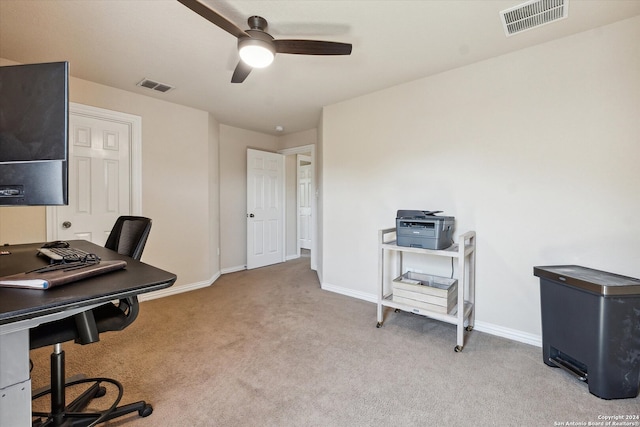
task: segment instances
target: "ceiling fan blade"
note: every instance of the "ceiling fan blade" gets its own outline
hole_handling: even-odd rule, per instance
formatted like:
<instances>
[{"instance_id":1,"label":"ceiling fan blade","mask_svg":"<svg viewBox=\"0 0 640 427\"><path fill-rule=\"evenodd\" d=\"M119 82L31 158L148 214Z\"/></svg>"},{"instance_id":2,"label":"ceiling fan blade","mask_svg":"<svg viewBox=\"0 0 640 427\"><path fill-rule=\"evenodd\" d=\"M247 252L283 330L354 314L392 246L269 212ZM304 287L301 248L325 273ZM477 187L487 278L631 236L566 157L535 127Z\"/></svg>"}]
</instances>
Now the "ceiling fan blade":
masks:
<instances>
[{"instance_id":1,"label":"ceiling fan blade","mask_svg":"<svg viewBox=\"0 0 640 427\"><path fill-rule=\"evenodd\" d=\"M316 55L350 55L352 50L352 45L348 43L312 40L274 40L273 43L277 53Z\"/></svg>"},{"instance_id":2,"label":"ceiling fan blade","mask_svg":"<svg viewBox=\"0 0 640 427\"><path fill-rule=\"evenodd\" d=\"M238 38L243 37L248 37L250 36L228 19L197 0L177 0L182 4L217 26Z\"/></svg>"},{"instance_id":3,"label":"ceiling fan blade","mask_svg":"<svg viewBox=\"0 0 640 427\"><path fill-rule=\"evenodd\" d=\"M242 83L247 77L253 68L241 61L240 60L236 67L232 76L231 83Z\"/></svg>"}]
</instances>

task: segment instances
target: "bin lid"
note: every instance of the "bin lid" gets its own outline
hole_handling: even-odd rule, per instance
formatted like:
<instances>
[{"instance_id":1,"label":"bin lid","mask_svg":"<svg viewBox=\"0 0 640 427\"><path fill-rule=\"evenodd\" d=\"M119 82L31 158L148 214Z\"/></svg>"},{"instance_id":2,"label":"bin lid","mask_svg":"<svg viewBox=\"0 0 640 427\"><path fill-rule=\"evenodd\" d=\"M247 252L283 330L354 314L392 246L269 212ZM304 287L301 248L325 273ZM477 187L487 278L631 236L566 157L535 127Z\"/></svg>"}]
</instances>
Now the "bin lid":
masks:
<instances>
[{"instance_id":1,"label":"bin lid","mask_svg":"<svg viewBox=\"0 0 640 427\"><path fill-rule=\"evenodd\" d=\"M575 265L561 265L557 266L544 266L534 267L534 275L541 278L545 278L603 295L635 295L640 296L640 279L620 275Z\"/></svg>"}]
</instances>

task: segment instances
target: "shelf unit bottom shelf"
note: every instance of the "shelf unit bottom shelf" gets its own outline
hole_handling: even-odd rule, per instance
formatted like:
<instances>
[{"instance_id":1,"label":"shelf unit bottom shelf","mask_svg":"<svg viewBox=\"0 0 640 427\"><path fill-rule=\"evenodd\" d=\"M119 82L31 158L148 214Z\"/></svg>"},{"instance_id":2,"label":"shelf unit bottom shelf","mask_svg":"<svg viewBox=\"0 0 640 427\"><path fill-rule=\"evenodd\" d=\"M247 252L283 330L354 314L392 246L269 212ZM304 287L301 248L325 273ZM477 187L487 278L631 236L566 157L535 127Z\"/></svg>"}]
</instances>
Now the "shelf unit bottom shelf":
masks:
<instances>
[{"instance_id":1,"label":"shelf unit bottom shelf","mask_svg":"<svg viewBox=\"0 0 640 427\"><path fill-rule=\"evenodd\" d=\"M459 322L457 305L448 313L441 313L396 302L392 301L392 293L384 297L380 303L384 307L388 307L420 315L448 323L457 325ZM464 301L463 321L467 321L473 308L473 304L468 301ZM378 319L379 323L383 321L383 319Z\"/></svg>"}]
</instances>

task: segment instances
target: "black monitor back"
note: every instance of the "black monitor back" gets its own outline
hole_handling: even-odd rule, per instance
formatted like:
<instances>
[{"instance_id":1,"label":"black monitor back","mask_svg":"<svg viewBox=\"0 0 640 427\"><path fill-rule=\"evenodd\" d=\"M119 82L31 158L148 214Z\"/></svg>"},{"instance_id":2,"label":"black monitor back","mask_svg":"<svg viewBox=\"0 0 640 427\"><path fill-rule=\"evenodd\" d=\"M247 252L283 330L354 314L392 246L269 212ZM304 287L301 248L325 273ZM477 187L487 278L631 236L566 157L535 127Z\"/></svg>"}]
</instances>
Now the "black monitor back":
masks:
<instances>
[{"instance_id":1,"label":"black monitor back","mask_svg":"<svg viewBox=\"0 0 640 427\"><path fill-rule=\"evenodd\" d=\"M8 206L23 205L68 205L68 119L69 113L68 102L68 62L63 62L8 66L0 67L0 205Z\"/></svg>"}]
</instances>

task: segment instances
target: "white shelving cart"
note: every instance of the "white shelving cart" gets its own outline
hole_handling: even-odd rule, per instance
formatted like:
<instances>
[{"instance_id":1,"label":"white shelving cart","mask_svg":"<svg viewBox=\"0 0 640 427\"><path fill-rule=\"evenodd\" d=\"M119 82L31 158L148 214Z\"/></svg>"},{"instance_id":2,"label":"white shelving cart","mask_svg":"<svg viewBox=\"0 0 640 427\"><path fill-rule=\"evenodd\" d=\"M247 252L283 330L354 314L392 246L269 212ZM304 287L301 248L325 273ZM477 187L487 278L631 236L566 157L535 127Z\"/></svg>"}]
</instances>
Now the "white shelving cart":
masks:
<instances>
[{"instance_id":1,"label":"white shelving cart","mask_svg":"<svg viewBox=\"0 0 640 427\"><path fill-rule=\"evenodd\" d=\"M377 310L377 327L379 328L383 325L384 317L384 306L413 313L457 325L457 345L453 348L457 352L463 351L464 343L464 332L473 330L475 313L474 307L475 301L475 258L476 236L475 231L469 231L458 236L458 242L443 250L434 250L411 247L398 246L396 240L396 227L379 230L378 242L379 246L379 288ZM394 277L389 277L386 266L394 261L386 258L395 253L396 271L400 274L405 273L403 269L403 253L414 253L429 256L447 257L457 259L457 303L448 314L393 301L392 288L391 283Z\"/></svg>"}]
</instances>

